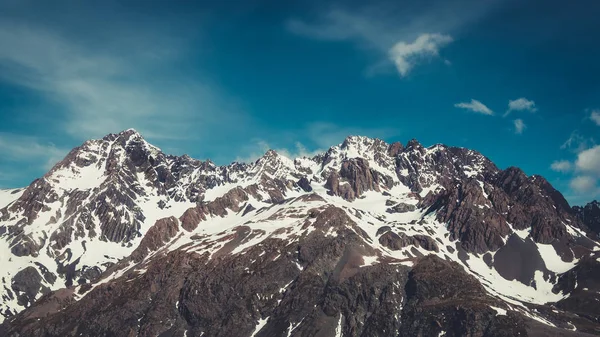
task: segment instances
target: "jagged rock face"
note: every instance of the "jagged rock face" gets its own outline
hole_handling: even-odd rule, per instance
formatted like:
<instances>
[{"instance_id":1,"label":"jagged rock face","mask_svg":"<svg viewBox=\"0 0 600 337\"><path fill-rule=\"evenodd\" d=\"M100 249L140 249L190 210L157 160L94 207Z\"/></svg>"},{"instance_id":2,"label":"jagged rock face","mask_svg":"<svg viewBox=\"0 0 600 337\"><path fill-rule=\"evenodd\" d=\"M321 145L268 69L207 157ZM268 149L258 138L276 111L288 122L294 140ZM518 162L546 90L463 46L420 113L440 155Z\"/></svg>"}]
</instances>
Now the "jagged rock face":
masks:
<instances>
[{"instance_id":1,"label":"jagged rock face","mask_svg":"<svg viewBox=\"0 0 600 337\"><path fill-rule=\"evenodd\" d=\"M573 209L577 216L587 227L598 235L600 235L600 203L594 200L583 207L578 206L574 206Z\"/></svg>"},{"instance_id":2,"label":"jagged rock face","mask_svg":"<svg viewBox=\"0 0 600 337\"><path fill-rule=\"evenodd\" d=\"M18 272L13 279L11 287L19 303L27 307L34 303L36 296L42 287L41 282L42 278L36 268L30 266ZM49 292L49 288L44 288L45 293Z\"/></svg>"},{"instance_id":3,"label":"jagged rock face","mask_svg":"<svg viewBox=\"0 0 600 337\"><path fill-rule=\"evenodd\" d=\"M416 210L416 206L411 204L403 203L399 203L387 209L388 214L389 213L402 213L411 212Z\"/></svg>"},{"instance_id":4,"label":"jagged rock face","mask_svg":"<svg viewBox=\"0 0 600 337\"><path fill-rule=\"evenodd\" d=\"M563 197L542 178L538 176L527 177L519 168L510 168L499 172L482 181L474 178L468 178L458 183L454 183L438 193L432 193L419 203L423 207L429 207L430 212L436 211L439 220L448 223L453 237L459 240L466 250L478 253L497 250L504 245L504 238L513 230L527 230L534 241L539 243L559 245L562 259L570 262L573 258L572 246L576 245L566 227L567 223L583 230L585 226L574 214Z\"/></svg>"},{"instance_id":5,"label":"jagged rock face","mask_svg":"<svg viewBox=\"0 0 600 337\"><path fill-rule=\"evenodd\" d=\"M498 170L494 164L482 155L474 151L462 148L455 148L438 145L426 149L417 141L413 139L408 143L406 148L396 157L396 171L401 182L415 192L421 192L425 189L437 184L447 188L457 181L461 181L466 178L473 177L480 179L487 179L497 173Z\"/></svg>"},{"instance_id":6,"label":"jagged rock face","mask_svg":"<svg viewBox=\"0 0 600 337\"><path fill-rule=\"evenodd\" d=\"M600 307L597 302L600 302L600 263L597 259L586 257L580 264L571 270L559 276L558 282L555 286L555 290L571 294L568 298L562 300L557 303L557 307L576 313L578 315L590 318L594 321L600 321Z\"/></svg>"},{"instance_id":7,"label":"jagged rock face","mask_svg":"<svg viewBox=\"0 0 600 337\"><path fill-rule=\"evenodd\" d=\"M409 236L402 233L395 233L391 231L389 227L383 227L378 230L378 233L383 232L384 234L379 237L379 243L388 248L395 251L400 250L403 248L412 246L421 247L428 251L434 251L438 252L439 250L437 243L431 238L427 236L423 235L419 235Z\"/></svg>"},{"instance_id":8,"label":"jagged rock face","mask_svg":"<svg viewBox=\"0 0 600 337\"><path fill-rule=\"evenodd\" d=\"M310 183L306 177L302 177L297 183L297 185L301 187L305 192L311 192L312 190Z\"/></svg>"},{"instance_id":9,"label":"jagged rock face","mask_svg":"<svg viewBox=\"0 0 600 337\"><path fill-rule=\"evenodd\" d=\"M595 316L578 317L592 302L578 300L577 286L568 286L577 278L595 279L588 266L599 257L600 247L580 209L571 209L560 193L540 176L529 177L517 168L499 169L481 154L471 150L437 145L426 148L413 139L405 146L354 135L316 157L289 159L271 150L253 163L221 166L184 157L169 156L144 141L135 131L131 130L85 143L26 189L6 193L0 191L0 227L0 247L11 254L0 256L0 263L7 266L3 279L1 314L7 318L0 335L63 335L276 336L318 336L435 335L445 332L446 336L562 335L574 327L589 332L599 327ZM558 309L555 313L547 303L555 302Z\"/></svg>"},{"instance_id":10,"label":"jagged rock face","mask_svg":"<svg viewBox=\"0 0 600 337\"><path fill-rule=\"evenodd\" d=\"M179 231L178 220L174 217L159 219L148 231L136 249L131 255L132 259L139 262L142 258L146 256L148 252L157 250L172 239Z\"/></svg>"},{"instance_id":11,"label":"jagged rock face","mask_svg":"<svg viewBox=\"0 0 600 337\"><path fill-rule=\"evenodd\" d=\"M496 250L504 244L503 237L506 237L511 231L506 220L501 214L490 207L490 202L485 198L483 189L476 180L469 178L464 184L445 190L439 194L430 211L434 210L438 211L437 216L440 221L447 223L453 238L458 239L466 250L478 253L484 253L491 250Z\"/></svg>"},{"instance_id":12,"label":"jagged rock face","mask_svg":"<svg viewBox=\"0 0 600 337\"><path fill-rule=\"evenodd\" d=\"M566 201L546 180L538 176L526 177L520 169L516 168L509 168L500 175L497 180L497 184L506 192L510 199L514 200L508 213L507 220L515 225L517 229L531 227L531 235L536 242L545 243L551 243L556 239L563 241L568 240L568 235L564 223L566 221L573 221L573 214Z\"/></svg>"},{"instance_id":13,"label":"jagged rock face","mask_svg":"<svg viewBox=\"0 0 600 337\"><path fill-rule=\"evenodd\" d=\"M449 263L435 257L427 257L422 260L411 270L405 288L407 298L401 320L413 324L402 324L401 336L436 336L440 335L455 336L523 336L527 335L523 318L511 312L509 315L497 316L497 311L489 306L502 308L503 304L487 294L482 286L474 277L467 275L457 263Z\"/></svg>"}]
</instances>

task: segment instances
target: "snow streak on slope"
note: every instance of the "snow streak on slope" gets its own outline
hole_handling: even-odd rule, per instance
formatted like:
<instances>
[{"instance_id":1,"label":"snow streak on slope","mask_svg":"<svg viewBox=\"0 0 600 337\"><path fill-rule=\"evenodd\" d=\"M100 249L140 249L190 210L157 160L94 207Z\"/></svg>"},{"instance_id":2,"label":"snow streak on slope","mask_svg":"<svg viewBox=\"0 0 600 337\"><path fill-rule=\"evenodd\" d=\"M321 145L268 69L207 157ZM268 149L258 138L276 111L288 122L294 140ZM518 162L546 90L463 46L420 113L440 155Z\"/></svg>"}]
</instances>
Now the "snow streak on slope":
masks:
<instances>
[{"instance_id":1,"label":"snow streak on slope","mask_svg":"<svg viewBox=\"0 0 600 337\"><path fill-rule=\"evenodd\" d=\"M7 206L19 198L22 194L24 190L25 189L0 189L0 208L6 207Z\"/></svg>"}]
</instances>

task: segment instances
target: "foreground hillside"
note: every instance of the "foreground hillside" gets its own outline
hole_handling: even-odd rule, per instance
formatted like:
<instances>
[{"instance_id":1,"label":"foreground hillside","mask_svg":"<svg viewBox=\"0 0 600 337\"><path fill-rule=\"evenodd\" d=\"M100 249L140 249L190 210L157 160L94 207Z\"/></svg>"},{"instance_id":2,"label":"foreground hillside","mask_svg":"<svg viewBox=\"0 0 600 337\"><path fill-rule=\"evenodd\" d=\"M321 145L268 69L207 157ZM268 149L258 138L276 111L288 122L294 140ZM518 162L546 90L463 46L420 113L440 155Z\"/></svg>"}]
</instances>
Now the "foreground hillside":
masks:
<instances>
[{"instance_id":1,"label":"foreground hillside","mask_svg":"<svg viewBox=\"0 0 600 337\"><path fill-rule=\"evenodd\" d=\"M471 150L438 145L426 148L413 139L407 145L354 136L314 158L289 159L271 150L254 163L217 166L211 162L166 155L132 130L83 143L45 175L26 188L0 192L0 256L2 284L0 310L4 318L0 335L15 336L490 336L582 336L600 333L600 247L598 236L597 202L582 208L571 208L561 194L540 176L527 176L518 168L499 169L483 155Z\"/></svg>"}]
</instances>

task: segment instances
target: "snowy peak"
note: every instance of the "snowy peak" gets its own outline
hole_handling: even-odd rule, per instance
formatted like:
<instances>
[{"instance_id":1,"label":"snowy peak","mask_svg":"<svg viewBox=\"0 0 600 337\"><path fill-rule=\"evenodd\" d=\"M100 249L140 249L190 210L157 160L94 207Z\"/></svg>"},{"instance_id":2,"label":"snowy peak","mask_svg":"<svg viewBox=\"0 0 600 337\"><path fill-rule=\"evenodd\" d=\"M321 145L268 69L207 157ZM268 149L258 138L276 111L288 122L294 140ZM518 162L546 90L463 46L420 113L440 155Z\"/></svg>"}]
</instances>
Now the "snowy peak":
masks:
<instances>
[{"instance_id":1,"label":"snowy peak","mask_svg":"<svg viewBox=\"0 0 600 337\"><path fill-rule=\"evenodd\" d=\"M349 152L354 151L358 153L377 152L384 151L388 148L388 144L382 140L376 138L372 138L361 136L348 136L343 142L340 146L341 149Z\"/></svg>"},{"instance_id":2,"label":"snowy peak","mask_svg":"<svg viewBox=\"0 0 600 337\"><path fill-rule=\"evenodd\" d=\"M123 175L123 171L132 174L137 168L145 165L156 166L165 162L164 156L160 150L147 142L143 138L137 131L130 129L117 134L110 134L100 139L87 141L80 146L74 149L61 161L55 166L43 177L59 189L78 189L83 190L97 188L108 178L119 180L114 176Z\"/></svg>"},{"instance_id":3,"label":"snowy peak","mask_svg":"<svg viewBox=\"0 0 600 337\"><path fill-rule=\"evenodd\" d=\"M129 140L140 141L144 141L144 139L141 134L134 129L130 128L130 129L125 130L115 134L109 134L105 136L100 140L102 140L110 142L117 140L122 144L128 142Z\"/></svg>"},{"instance_id":4,"label":"snowy peak","mask_svg":"<svg viewBox=\"0 0 600 337\"><path fill-rule=\"evenodd\" d=\"M258 159L255 163L251 164L252 168L249 170L255 174L267 174L269 178L276 177L284 177L289 174L295 171L295 165L293 160L279 153L274 150L268 150L262 157Z\"/></svg>"},{"instance_id":5,"label":"snowy peak","mask_svg":"<svg viewBox=\"0 0 600 337\"><path fill-rule=\"evenodd\" d=\"M389 146L385 141L376 138L372 138L361 136L348 136L341 144L332 148L335 151L341 153L343 159L358 158L362 158L369 159L378 158L387 154Z\"/></svg>"},{"instance_id":6,"label":"snowy peak","mask_svg":"<svg viewBox=\"0 0 600 337\"><path fill-rule=\"evenodd\" d=\"M423 146L417 139L413 138L414 139L409 140L406 146L407 149L416 150L420 151L421 150L424 148Z\"/></svg>"}]
</instances>

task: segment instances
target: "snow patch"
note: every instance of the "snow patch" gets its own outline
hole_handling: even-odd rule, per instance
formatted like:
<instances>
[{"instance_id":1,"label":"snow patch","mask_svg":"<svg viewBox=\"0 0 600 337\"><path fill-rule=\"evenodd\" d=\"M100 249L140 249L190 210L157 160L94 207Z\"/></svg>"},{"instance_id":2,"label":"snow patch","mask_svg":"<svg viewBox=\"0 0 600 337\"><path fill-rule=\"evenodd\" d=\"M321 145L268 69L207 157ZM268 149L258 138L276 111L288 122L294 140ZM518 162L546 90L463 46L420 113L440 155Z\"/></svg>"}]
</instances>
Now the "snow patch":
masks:
<instances>
[{"instance_id":1,"label":"snow patch","mask_svg":"<svg viewBox=\"0 0 600 337\"><path fill-rule=\"evenodd\" d=\"M522 240L524 240L529 236L530 232L530 230L529 229L519 230L514 228L512 224L507 222L508 227L509 226L513 233L517 234Z\"/></svg>"},{"instance_id":2,"label":"snow patch","mask_svg":"<svg viewBox=\"0 0 600 337\"><path fill-rule=\"evenodd\" d=\"M343 315L340 314L340 318L339 318L337 326L335 332L335 337L342 337L342 323Z\"/></svg>"},{"instance_id":3,"label":"snow patch","mask_svg":"<svg viewBox=\"0 0 600 337\"><path fill-rule=\"evenodd\" d=\"M303 319L299 322L295 324L294 325L291 321L287 332L287 337L291 337L292 332L303 322L304 318L301 318Z\"/></svg>"},{"instance_id":4,"label":"snow patch","mask_svg":"<svg viewBox=\"0 0 600 337\"><path fill-rule=\"evenodd\" d=\"M579 259L575 259L571 262L566 262L562 261L561 257L557 254L554 248L551 244L547 244L535 243L541 256L545 263L547 269L557 273L563 273L573 268Z\"/></svg>"},{"instance_id":5,"label":"snow patch","mask_svg":"<svg viewBox=\"0 0 600 337\"><path fill-rule=\"evenodd\" d=\"M264 318L266 319L259 319L259 320L256 326L254 331L251 336L252 337L253 337L266 325L269 318L269 317Z\"/></svg>"},{"instance_id":6,"label":"snow patch","mask_svg":"<svg viewBox=\"0 0 600 337\"><path fill-rule=\"evenodd\" d=\"M497 307L493 306L492 306L489 307L491 308L497 312L496 316L501 315L507 315L507 310Z\"/></svg>"},{"instance_id":7,"label":"snow patch","mask_svg":"<svg viewBox=\"0 0 600 337\"><path fill-rule=\"evenodd\" d=\"M7 206L16 200L22 195L25 190L25 188L21 188L23 189L0 189L0 208L3 208Z\"/></svg>"},{"instance_id":8,"label":"snow patch","mask_svg":"<svg viewBox=\"0 0 600 337\"><path fill-rule=\"evenodd\" d=\"M378 260L378 256L363 256L364 263L363 266L371 266L375 264L379 263Z\"/></svg>"}]
</instances>

